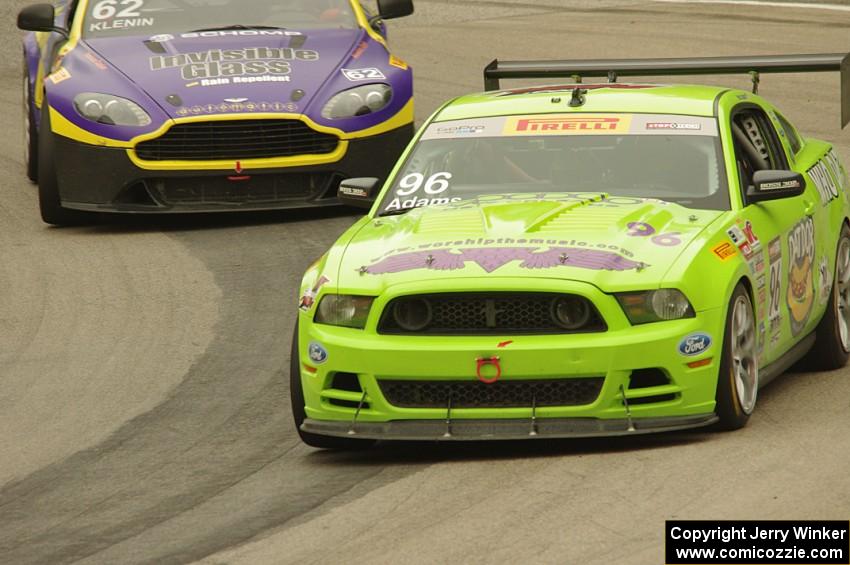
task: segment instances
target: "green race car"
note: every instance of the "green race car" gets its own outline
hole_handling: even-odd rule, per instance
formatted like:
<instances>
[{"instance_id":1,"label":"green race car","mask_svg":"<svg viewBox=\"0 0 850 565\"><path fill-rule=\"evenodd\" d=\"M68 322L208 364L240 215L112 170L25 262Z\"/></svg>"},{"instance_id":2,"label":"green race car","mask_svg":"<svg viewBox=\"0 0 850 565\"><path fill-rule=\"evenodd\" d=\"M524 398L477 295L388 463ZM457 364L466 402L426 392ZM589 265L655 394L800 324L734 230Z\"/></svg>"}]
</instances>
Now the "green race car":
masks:
<instances>
[{"instance_id":1,"label":"green race car","mask_svg":"<svg viewBox=\"0 0 850 565\"><path fill-rule=\"evenodd\" d=\"M758 389L800 359L811 369L844 367L850 353L850 202L847 175L830 143L802 137L777 108L757 95L741 90L704 86L665 86L616 82L619 76L752 72L755 92L759 73L840 70L846 88L850 58L844 54L686 60L493 63L485 70L488 92L451 100L427 121L381 189L378 179L352 179L341 184L340 199L371 208L304 275L291 359L291 405L301 439L315 447L360 447L378 440L469 440L626 435L715 425L726 430L743 427L755 408ZM499 90L499 78L576 77L606 76L609 82ZM850 115L845 91L842 126Z\"/></svg>"}]
</instances>

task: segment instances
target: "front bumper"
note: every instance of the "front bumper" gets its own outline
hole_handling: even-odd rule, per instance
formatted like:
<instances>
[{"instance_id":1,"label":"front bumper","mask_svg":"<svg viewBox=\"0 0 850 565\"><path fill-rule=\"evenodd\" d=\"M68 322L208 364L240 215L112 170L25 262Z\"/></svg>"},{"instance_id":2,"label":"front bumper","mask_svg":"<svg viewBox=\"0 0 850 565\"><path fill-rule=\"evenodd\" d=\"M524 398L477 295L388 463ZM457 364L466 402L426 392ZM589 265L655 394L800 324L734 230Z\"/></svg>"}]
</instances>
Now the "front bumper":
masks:
<instances>
[{"instance_id":1,"label":"front bumper","mask_svg":"<svg viewBox=\"0 0 850 565\"><path fill-rule=\"evenodd\" d=\"M348 141L348 150L340 160L327 164L241 171L175 170L149 170L138 167L130 158L126 149L97 146L78 142L62 136L53 135L55 161L61 202L64 208L96 212L127 213L181 213L227 211L243 211L319 207L338 205L337 186L344 178L363 177L386 178L414 133L413 123L386 133Z\"/></svg>"},{"instance_id":2,"label":"front bumper","mask_svg":"<svg viewBox=\"0 0 850 565\"><path fill-rule=\"evenodd\" d=\"M572 293L584 296L596 305L609 327L605 332L567 335L471 336L381 335L375 329L383 307L401 293L482 291L480 278L419 282L404 288L391 288L376 300L365 331L311 323L313 312L302 312L299 327L299 351L302 364L301 376L307 417L302 430L321 435L356 437L394 439L503 439L537 437L582 437L658 432L702 426L714 423L715 396L725 317L722 308L699 312L695 318L631 326L614 298L590 284L556 279L487 279L488 291L519 292L533 287L535 291ZM392 398L388 384L401 382L446 384L462 382L488 387L478 380L476 360L499 357L502 374L495 386L508 382L528 385L553 380L605 379L593 400L567 405L544 405L532 399L504 406L419 405L402 404ZM712 336L713 344L700 355L684 356L678 351L684 337L703 332ZM310 344L318 344L328 353L321 364L310 362ZM661 375L663 382L638 383L647 374Z\"/></svg>"},{"instance_id":3,"label":"front bumper","mask_svg":"<svg viewBox=\"0 0 850 565\"><path fill-rule=\"evenodd\" d=\"M717 415L711 414L679 417L605 420L588 418L577 418L510 420L419 420L394 421L385 423L335 422L307 419L301 426L302 431L318 435L364 439L412 441L422 440L443 441L465 441L603 437L634 435L690 429L711 425L718 421Z\"/></svg>"}]
</instances>

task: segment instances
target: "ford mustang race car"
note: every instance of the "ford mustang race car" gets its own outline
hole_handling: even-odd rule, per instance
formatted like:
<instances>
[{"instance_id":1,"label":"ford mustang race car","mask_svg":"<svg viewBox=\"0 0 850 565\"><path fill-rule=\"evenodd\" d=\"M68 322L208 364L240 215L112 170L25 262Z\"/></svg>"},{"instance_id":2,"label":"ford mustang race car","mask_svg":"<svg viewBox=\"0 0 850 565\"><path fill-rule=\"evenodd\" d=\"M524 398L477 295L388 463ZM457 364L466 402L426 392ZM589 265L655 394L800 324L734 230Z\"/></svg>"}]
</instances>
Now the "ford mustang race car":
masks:
<instances>
[{"instance_id":1,"label":"ford mustang race car","mask_svg":"<svg viewBox=\"0 0 850 565\"><path fill-rule=\"evenodd\" d=\"M353 176L386 176L413 133L412 69L388 51L383 20L413 13L412 0L378 0L379 14L372 15L356 0L58 0L57 5L37 4L21 10L17 26L31 32L24 37L24 104L26 163L29 178L38 182L42 219L51 224L83 222L87 212L149 213L271 209L339 204L335 194L341 179Z\"/></svg>"},{"instance_id":2,"label":"ford mustang race car","mask_svg":"<svg viewBox=\"0 0 850 565\"><path fill-rule=\"evenodd\" d=\"M441 108L424 126L374 200L378 179L343 180L339 197L372 208L304 276L292 350L291 379L292 411L302 440L317 447L359 447L377 439L426 440L502 439L623 435L708 426L742 428L754 410L759 388L800 359L808 368L833 369L846 365L850 348L850 198L847 174L830 143L802 137L777 108L754 93L730 88L620 83L617 76L752 72L756 87L760 73L840 70L846 87L850 59L843 54L686 60L494 63L485 71L490 92L458 98ZM609 82L499 90L499 78L608 77ZM845 89L843 126L849 116Z\"/></svg>"}]
</instances>

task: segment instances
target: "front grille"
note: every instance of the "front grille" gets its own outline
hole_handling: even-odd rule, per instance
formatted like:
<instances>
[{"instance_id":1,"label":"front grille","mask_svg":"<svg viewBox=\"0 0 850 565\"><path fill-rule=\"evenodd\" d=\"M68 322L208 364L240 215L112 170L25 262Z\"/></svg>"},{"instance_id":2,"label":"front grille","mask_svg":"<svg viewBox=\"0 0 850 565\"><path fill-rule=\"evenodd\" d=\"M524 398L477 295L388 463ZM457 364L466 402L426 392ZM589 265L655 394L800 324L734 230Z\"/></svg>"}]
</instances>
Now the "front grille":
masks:
<instances>
[{"instance_id":1,"label":"front grille","mask_svg":"<svg viewBox=\"0 0 850 565\"><path fill-rule=\"evenodd\" d=\"M160 137L137 144L135 150L140 159L150 161L184 160L189 161L228 160L233 161L331 153L338 148L339 137L313 130L306 124L298 120L234 120L177 124Z\"/></svg>"},{"instance_id":2,"label":"front grille","mask_svg":"<svg viewBox=\"0 0 850 565\"><path fill-rule=\"evenodd\" d=\"M220 177L199 177L151 179L145 181L164 204L171 205L236 204L267 204L285 201L289 199L302 199L314 196L321 196L335 188L334 184L339 182L340 176L333 173L287 173L278 175L256 175L244 180L233 181L224 176Z\"/></svg>"},{"instance_id":3,"label":"front grille","mask_svg":"<svg viewBox=\"0 0 850 565\"><path fill-rule=\"evenodd\" d=\"M551 293L461 293L406 296L394 299L386 306L379 323L378 332L384 334L477 335L546 334L561 334L595 332L604 332L607 327L593 304L585 298L575 295ZM569 300L586 314L586 321L577 325L565 325L557 319L555 305L561 300ZM411 307L425 312L417 325L406 324L400 313L409 312Z\"/></svg>"},{"instance_id":4,"label":"front grille","mask_svg":"<svg viewBox=\"0 0 850 565\"><path fill-rule=\"evenodd\" d=\"M406 408L447 408L451 398L451 408L492 408L564 406L573 406L591 404L598 397L604 382L604 377L589 377L525 381L501 381L491 384L487 384L477 381L429 381L379 380L379 385L386 400L394 406Z\"/></svg>"}]
</instances>

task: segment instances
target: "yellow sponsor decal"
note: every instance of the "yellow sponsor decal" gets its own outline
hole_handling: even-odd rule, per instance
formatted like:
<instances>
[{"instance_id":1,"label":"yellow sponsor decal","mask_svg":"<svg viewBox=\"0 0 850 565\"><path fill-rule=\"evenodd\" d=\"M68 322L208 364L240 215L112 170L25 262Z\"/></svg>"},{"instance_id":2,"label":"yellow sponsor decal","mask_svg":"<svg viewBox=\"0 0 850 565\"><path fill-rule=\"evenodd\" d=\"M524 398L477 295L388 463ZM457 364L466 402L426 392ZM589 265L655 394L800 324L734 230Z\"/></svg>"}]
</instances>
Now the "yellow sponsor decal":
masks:
<instances>
[{"instance_id":1,"label":"yellow sponsor decal","mask_svg":"<svg viewBox=\"0 0 850 565\"><path fill-rule=\"evenodd\" d=\"M389 62L390 65L403 70L408 70L408 64L403 60L393 55L390 55Z\"/></svg>"},{"instance_id":2,"label":"yellow sponsor decal","mask_svg":"<svg viewBox=\"0 0 850 565\"><path fill-rule=\"evenodd\" d=\"M580 135L629 134L632 116L630 115L592 114L547 114L539 115L510 117L505 124L504 134L514 136L531 135L535 136L544 135Z\"/></svg>"},{"instance_id":3,"label":"yellow sponsor decal","mask_svg":"<svg viewBox=\"0 0 850 565\"><path fill-rule=\"evenodd\" d=\"M61 68L49 76L49 80L55 84L59 84L73 77L71 74L66 68Z\"/></svg>"},{"instance_id":4,"label":"yellow sponsor decal","mask_svg":"<svg viewBox=\"0 0 850 565\"><path fill-rule=\"evenodd\" d=\"M721 261L726 261L733 257L737 254L737 249L732 243L728 242L723 242L718 245L711 250Z\"/></svg>"}]
</instances>

